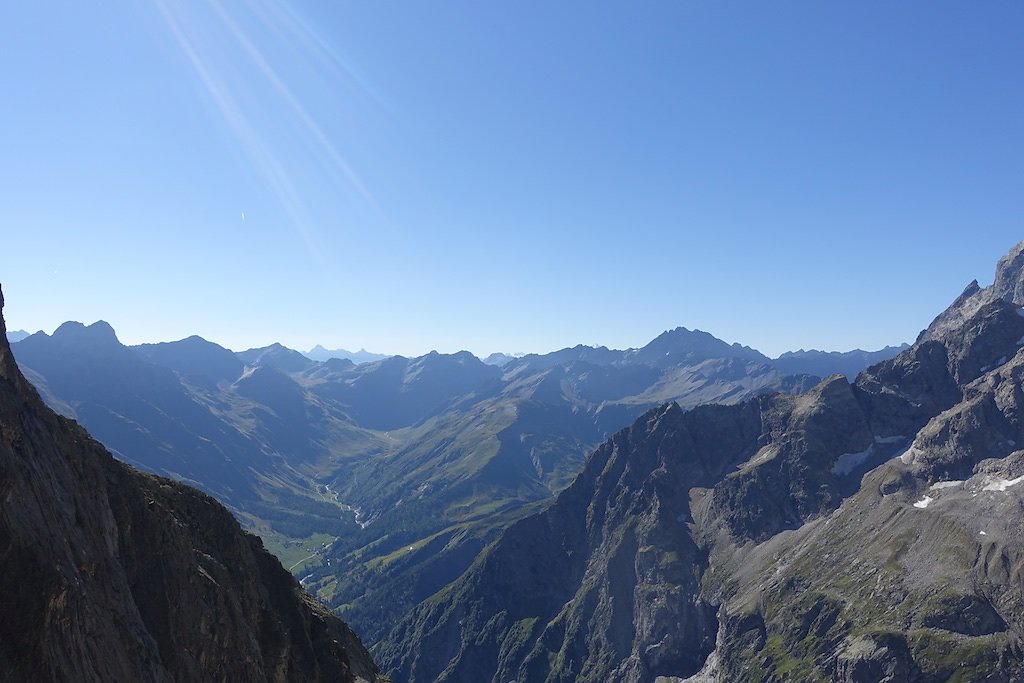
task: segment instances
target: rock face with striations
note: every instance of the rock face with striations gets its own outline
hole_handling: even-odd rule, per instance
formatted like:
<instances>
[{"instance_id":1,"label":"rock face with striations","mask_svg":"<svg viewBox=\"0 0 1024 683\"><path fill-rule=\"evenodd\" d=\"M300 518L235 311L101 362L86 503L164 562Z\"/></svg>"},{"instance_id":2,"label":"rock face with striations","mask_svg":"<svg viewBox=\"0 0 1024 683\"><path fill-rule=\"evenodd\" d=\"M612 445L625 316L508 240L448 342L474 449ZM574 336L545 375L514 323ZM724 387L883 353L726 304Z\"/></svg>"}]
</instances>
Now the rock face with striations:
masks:
<instances>
[{"instance_id":1,"label":"rock face with striations","mask_svg":"<svg viewBox=\"0 0 1024 683\"><path fill-rule=\"evenodd\" d=\"M937 319L909 350L860 374L853 384L836 374L802 395L759 396L739 404L682 410L671 404L651 411L593 452L574 483L543 510L514 524L457 580L417 608L375 648L379 659L396 681L617 681L634 682L835 681L850 682L1024 681L1024 536L1024 319L1020 311L1024 242L1001 260L993 287L973 287Z\"/></svg>"},{"instance_id":2,"label":"rock face with striations","mask_svg":"<svg viewBox=\"0 0 1024 683\"><path fill-rule=\"evenodd\" d=\"M17 368L4 335L0 337L0 585L4 601L0 616L0 679L28 681L375 681L378 670L351 629L310 598L253 535L245 534L228 512L207 495L163 478L142 474L118 462L80 427L48 409Z\"/></svg>"}]
</instances>

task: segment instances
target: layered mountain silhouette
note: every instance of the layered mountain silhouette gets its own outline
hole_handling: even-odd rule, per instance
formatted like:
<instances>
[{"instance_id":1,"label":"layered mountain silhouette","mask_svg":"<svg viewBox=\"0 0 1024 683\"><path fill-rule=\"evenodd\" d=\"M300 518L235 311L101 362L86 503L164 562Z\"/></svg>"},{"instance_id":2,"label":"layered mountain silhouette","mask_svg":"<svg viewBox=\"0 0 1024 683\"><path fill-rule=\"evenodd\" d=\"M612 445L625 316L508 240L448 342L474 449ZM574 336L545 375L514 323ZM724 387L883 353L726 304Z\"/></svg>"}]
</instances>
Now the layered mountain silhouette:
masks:
<instances>
[{"instance_id":1,"label":"layered mountain silhouette","mask_svg":"<svg viewBox=\"0 0 1024 683\"><path fill-rule=\"evenodd\" d=\"M306 594L255 536L244 533L230 513L210 497L174 481L139 472L117 461L80 426L50 410L17 368L5 336L0 337L0 555L3 608L0 612L0 677L12 681L375 681L378 670L351 629ZM69 325L53 336L117 367L117 360L104 358L107 352L119 355L112 330L103 324L87 327ZM166 377L139 366L138 382L166 383Z\"/></svg>"},{"instance_id":2,"label":"layered mountain silhouette","mask_svg":"<svg viewBox=\"0 0 1024 683\"><path fill-rule=\"evenodd\" d=\"M805 393L760 395L733 405L707 405L685 410L674 402L655 408L593 451L573 483L542 509L515 522L477 556L466 573L416 608L375 649L380 660L396 681L657 681L661 683L728 681L1015 681L1024 678L1024 544L1019 529L1024 509L1024 269L1024 242L1000 262L991 288L972 286L926 330L912 347L849 380L837 373Z\"/></svg>"},{"instance_id":3,"label":"layered mountain silhouette","mask_svg":"<svg viewBox=\"0 0 1024 683\"><path fill-rule=\"evenodd\" d=\"M87 326L69 322L50 335L37 333L11 347L26 373L52 407L82 423L117 456L138 467L196 485L225 503L248 527L259 532L313 592L343 614L371 643L381 639L404 614L463 573L479 552L505 528L536 509L574 479L590 450L652 408L673 400L685 408L708 403L733 404L758 394L805 391L819 380L815 376L782 372L771 359L746 346L726 343L705 332L680 328L666 332L644 347L624 351L581 346L487 363L466 352L407 358L397 356L360 364L336 358L318 362L279 344L235 353L198 337L126 348L106 322Z\"/></svg>"}]
</instances>

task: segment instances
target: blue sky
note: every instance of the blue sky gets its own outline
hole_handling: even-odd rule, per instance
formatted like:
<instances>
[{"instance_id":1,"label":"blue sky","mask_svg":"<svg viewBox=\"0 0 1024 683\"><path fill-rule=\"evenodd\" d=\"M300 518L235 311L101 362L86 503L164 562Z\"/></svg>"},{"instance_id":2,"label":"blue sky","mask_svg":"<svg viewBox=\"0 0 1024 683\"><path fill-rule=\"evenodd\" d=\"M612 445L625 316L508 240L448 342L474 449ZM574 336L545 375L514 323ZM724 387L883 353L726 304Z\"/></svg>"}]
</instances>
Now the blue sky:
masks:
<instances>
[{"instance_id":1,"label":"blue sky","mask_svg":"<svg viewBox=\"0 0 1024 683\"><path fill-rule=\"evenodd\" d=\"M236 350L278 341L303 350L315 344L414 355L429 351L544 351L578 343L634 347L675 326L696 327L772 354L795 348L871 348L910 340L974 278L989 283L995 260L1024 236L1024 9L1020 2L777 2L362 2L109 0L105 2L5 3L0 12L0 216L5 258L0 266L9 328L51 331L64 320L109 320L125 343L171 340L198 334Z\"/></svg>"}]
</instances>

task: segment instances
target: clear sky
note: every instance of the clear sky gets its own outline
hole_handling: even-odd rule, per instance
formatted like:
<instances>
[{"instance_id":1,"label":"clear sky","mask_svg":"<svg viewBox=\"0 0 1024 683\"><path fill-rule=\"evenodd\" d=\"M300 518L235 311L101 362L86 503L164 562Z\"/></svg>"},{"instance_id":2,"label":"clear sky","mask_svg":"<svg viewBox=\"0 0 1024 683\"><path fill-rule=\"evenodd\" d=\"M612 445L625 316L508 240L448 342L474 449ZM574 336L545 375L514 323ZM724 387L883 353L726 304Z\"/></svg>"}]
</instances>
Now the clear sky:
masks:
<instances>
[{"instance_id":1,"label":"clear sky","mask_svg":"<svg viewBox=\"0 0 1024 683\"><path fill-rule=\"evenodd\" d=\"M429 351L545 351L578 343L634 347L675 326L699 328L772 354L795 348L875 348L912 339L973 278L990 283L995 260L1024 236L1024 10L1022 2L731 2L451 1L125 0L42 2L0 4L0 272L9 329L52 330L64 320L108 320L126 343L174 340L196 333L235 350L277 342L305 350L314 344L416 355Z\"/></svg>"}]
</instances>

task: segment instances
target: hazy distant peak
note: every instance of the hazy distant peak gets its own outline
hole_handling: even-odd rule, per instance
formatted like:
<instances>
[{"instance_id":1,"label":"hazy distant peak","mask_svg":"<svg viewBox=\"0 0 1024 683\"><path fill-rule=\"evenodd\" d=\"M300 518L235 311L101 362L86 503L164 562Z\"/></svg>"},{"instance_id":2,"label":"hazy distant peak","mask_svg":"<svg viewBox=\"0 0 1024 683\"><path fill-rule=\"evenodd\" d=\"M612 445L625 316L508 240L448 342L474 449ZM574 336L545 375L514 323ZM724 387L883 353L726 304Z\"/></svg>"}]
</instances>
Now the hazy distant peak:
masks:
<instances>
[{"instance_id":1,"label":"hazy distant peak","mask_svg":"<svg viewBox=\"0 0 1024 683\"><path fill-rule=\"evenodd\" d=\"M265 347L249 349L235 354L245 365L265 365L286 372L300 372L311 367L315 362L304 355L277 342Z\"/></svg>"},{"instance_id":2,"label":"hazy distant peak","mask_svg":"<svg viewBox=\"0 0 1024 683\"><path fill-rule=\"evenodd\" d=\"M59 326L51 336L56 340L78 343L88 342L93 343L107 343L120 344L115 332L111 325L105 321L101 320L87 326L77 321L68 321Z\"/></svg>"},{"instance_id":3,"label":"hazy distant peak","mask_svg":"<svg viewBox=\"0 0 1024 683\"><path fill-rule=\"evenodd\" d=\"M736 343L730 344L707 332L698 329L690 330L683 326L662 333L642 348L628 352L627 356L634 362L640 362L662 364L673 364L684 360L691 361L719 357L733 357L760 362L766 362L768 358L754 349Z\"/></svg>"},{"instance_id":4,"label":"hazy distant peak","mask_svg":"<svg viewBox=\"0 0 1024 683\"><path fill-rule=\"evenodd\" d=\"M243 365L233 352L197 335L193 335L178 341L139 345L130 348L152 362L189 377L202 379L214 382L222 380L234 380L240 375Z\"/></svg>"},{"instance_id":5,"label":"hazy distant peak","mask_svg":"<svg viewBox=\"0 0 1024 683\"><path fill-rule=\"evenodd\" d=\"M858 348L847 351L828 351L816 349L807 349L801 348L796 351L786 351L779 355L775 360L799 357L828 357L835 358L843 356L883 354L890 354L894 356L899 352L909 347L909 343L903 343L899 345L888 345L879 350L871 351Z\"/></svg>"},{"instance_id":6,"label":"hazy distant peak","mask_svg":"<svg viewBox=\"0 0 1024 683\"><path fill-rule=\"evenodd\" d=\"M333 358L349 360L357 364L367 363L385 359L390 355L370 352L364 348L360 348L359 351L354 352L344 349L328 349L321 344L317 344L303 355L312 360L319 361L325 361Z\"/></svg>"},{"instance_id":7,"label":"hazy distant peak","mask_svg":"<svg viewBox=\"0 0 1024 683\"><path fill-rule=\"evenodd\" d=\"M891 345L875 351L868 351L857 349L843 352L812 349L785 352L771 361L771 365L781 372L787 374L804 374L824 376L836 373L841 373L852 379L865 369L876 364L893 358L909 347L909 343L896 346Z\"/></svg>"},{"instance_id":8,"label":"hazy distant peak","mask_svg":"<svg viewBox=\"0 0 1024 683\"><path fill-rule=\"evenodd\" d=\"M184 348L217 347L215 348L224 349L220 345L209 341L198 335L192 335L175 341L139 344L133 348L152 348L156 347L167 348L171 347Z\"/></svg>"},{"instance_id":9,"label":"hazy distant peak","mask_svg":"<svg viewBox=\"0 0 1024 683\"><path fill-rule=\"evenodd\" d=\"M481 359L485 364L497 366L502 366L516 358L513 355L500 352L496 352L490 354L484 358Z\"/></svg>"}]
</instances>

